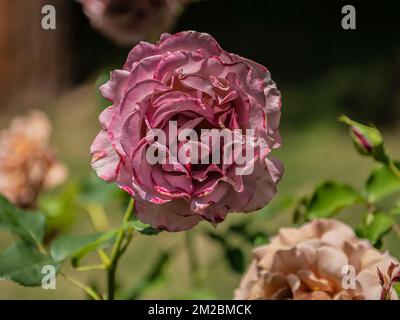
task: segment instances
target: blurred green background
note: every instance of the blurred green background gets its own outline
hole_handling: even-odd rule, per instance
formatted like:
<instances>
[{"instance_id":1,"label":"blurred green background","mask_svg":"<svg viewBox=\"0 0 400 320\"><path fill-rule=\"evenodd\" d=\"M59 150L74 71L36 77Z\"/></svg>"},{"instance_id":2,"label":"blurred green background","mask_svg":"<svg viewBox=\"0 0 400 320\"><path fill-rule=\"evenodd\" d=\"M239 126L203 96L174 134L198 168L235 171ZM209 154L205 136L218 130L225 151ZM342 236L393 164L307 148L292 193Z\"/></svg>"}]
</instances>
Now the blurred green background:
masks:
<instances>
[{"instance_id":1,"label":"blurred green background","mask_svg":"<svg viewBox=\"0 0 400 320\"><path fill-rule=\"evenodd\" d=\"M281 131L284 141L282 148L273 153L285 163L285 172L278 195L268 207L255 214L232 214L215 229L207 223L202 223L191 232L196 257L200 265L201 285L195 289L190 277L190 263L185 245L187 240L184 233L163 233L154 237L139 236L135 238L120 266L118 277L121 287L137 289L144 276L152 271L163 252L169 252L170 256L161 276L136 298L231 298L241 276L224 258L223 245L207 233L223 235L230 229L227 240L232 248L239 248L244 254L244 265L250 261L252 244L235 235L234 230L245 224L252 235L272 235L282 226L291 224L294 205L300 197L310 194L318 183L327 179L341 180L361 189L374 163L370 160L361 157L355 152L345 126L335 120L342 112L359 121L374 122L382 131L389 151L394 158L400 159L399 135L400 131L400 46L398 18L400 4L384 0L378 4L367 1L353 3L357 11L357 30L345 31L340 26L342 1L322 3L315 1L232 0L228 1L206 0L192 2L180 17L174 31L191 29L207 32L214 36L225 50L236 53L265 65L270 71L282 94L283 102ZM90 175L90 162L89 147L99 128L97 117L102 107L96 88L101 74L112 66L121 66L129 49L116 47L92 30L77 4L72 1L53 0L60 13L68 9L68 16L59 18L63 23L70 21L68 36L64 41L70 50L60 54L70 57L65 63L72 72L67 74L68 79L50 90L45 83L30 85L29 95L23 87L2 93L0 125L4 128L12 117L30 108L42 109L48 113L54 125L53 143L59 156L69 167L72 181L85 181ZM0 281L0 299L73 299L85 296L59 276L56 290L48 290L24 288L7 281ZM117 226L123 217L118 195L113 193L114 186L100 186L107 203L107 215L112 226ZM78 208L72 218L74 222L65 232L72 234L90 233L92 229L87 213ZM79 273L70 269L75 276L98 286L104 286L104 271ZM340 218L354 225L360 222L362 210L340 213ZM386 236L383 247L399 258L400 250L393 238ZM0 248L5 248L13 238L0 233ZM19 45L29 58L29 50L22 39ZM46 62L43 69L35 72L47 73ZM232 261L242 260L233 253ZM18 83L6 83L13 89ZM47 40L39 36L38 42ZM57 66L64 63L59 59Z\"/></svg>"}]
</instances>

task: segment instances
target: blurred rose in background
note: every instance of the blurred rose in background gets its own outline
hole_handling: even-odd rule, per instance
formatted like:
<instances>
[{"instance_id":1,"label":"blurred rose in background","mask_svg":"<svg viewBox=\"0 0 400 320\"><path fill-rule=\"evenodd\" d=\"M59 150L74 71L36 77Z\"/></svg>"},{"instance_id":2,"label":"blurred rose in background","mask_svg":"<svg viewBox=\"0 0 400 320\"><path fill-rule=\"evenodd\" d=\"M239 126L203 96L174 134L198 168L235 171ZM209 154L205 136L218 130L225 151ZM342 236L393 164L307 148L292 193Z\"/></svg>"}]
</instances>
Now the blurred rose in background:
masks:
<instances>
[{"instance_id":1,"label":"blurred rose in background","mask_svg":"<svg viewBox=\"0 0 400 320\"><path fill-rule=\"evenodd\" d=\"M0 193L10 201L20 207L27 208L34 208L36 200L41 190L55 187L67 179L67 170L65 166L58 161L53 152L49 146L49 142L51 131L51 125L48 118L43 112L37 111L31 111L28 115L16 118L11 123L10 127L0 133Z\"/></svg>"},{"instance_id":2,"label":"blurred rose in background","mask_svg":"<svg viewBox=\"0 0 400 320\"><path fill-rule=\"evenodd\" d=\"M93 27L115 42L120 45L129 46L135 44L141 40L157 38L160 33L167 31L173 26L177 17L182 10L182 6L188 2L188 0L78 0L82 5L85 13L89 19Z\"/></svg>"}]
</instances>

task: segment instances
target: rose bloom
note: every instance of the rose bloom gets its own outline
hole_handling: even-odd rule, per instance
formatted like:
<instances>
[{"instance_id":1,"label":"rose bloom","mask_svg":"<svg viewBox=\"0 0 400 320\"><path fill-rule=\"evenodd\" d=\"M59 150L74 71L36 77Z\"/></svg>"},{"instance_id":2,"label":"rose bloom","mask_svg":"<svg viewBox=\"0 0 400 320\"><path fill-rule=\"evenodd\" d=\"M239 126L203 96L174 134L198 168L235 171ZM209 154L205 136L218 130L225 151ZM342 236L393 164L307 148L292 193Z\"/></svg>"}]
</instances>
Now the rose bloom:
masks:
<instances>
[{"instance_id":1,"label":"rose bloom","mask_svg":"<svg viewBox=\"0 0 400 320\"><path fill-rule=\"evenodd\" d=\"M351 228L338 220L315 220L298 228L282 228L269 244L256 248L253 253L254 259L235 293L235 299L270 299L325 300L333 299L344 300L379 300L381 295L381 286L377 269L386 270L395 259L387 253L381 253L370 245L367 241L358 239ZM391 299L397 299L397 295L393 291Z\"/></svg>"},{"instance_id":2,"label":"rose bloom","mask_svg":"<svg viewBox=\"0 0 400 320\"><path fill-rule=\"evenodd\" d=\"M0 133L0 194L18 206L24 208L33 208L40 191L45 188L51 188L61 183L66 179L67 171L65 167L58 161L49 146L49 140L51 132L51 125L46 115L40 111L32 111L28 115L16 118L11 123L10 127Z\"/></svg>"},{"instance_id":3,"label":"rose bloom","mask_svg":"<svg viewBox=\"0 0 400 320\"><path fill-rule=\"evenodd\" d=\"M135 198L136 215L142 222L150 224L154 227L171 231L179 231L189 229L204 219L215 224L224 220L228 212L248 212L257 210L265 206L277 192L277 185L282 173L282 166L279 161L269 156L271 150L280 146L279 126L281 102L280 94L267 69L259 64L236 55L225 52L211 36L207 34L190 31L172 35L164 34L156 45L143 42L132 49L122 70L117 70L112 73L110 81L101 87L102 95L112 101L113 105L105 110L100 117L102 129L91 147L92 165L99 177L107 181L116 183ZM147 136L148 130L159 129L167 133L170 121L176 121L178 129L193 129L198 132L203 128L221 130L254 129L254 137L263 142L257 147L251 160L241 165L237 163L184 164L171 156L167 164L150 164L146 157L147 148L154 142ZM245 169L253 167L251 174L243 175L235 169ZM164 149L168 156L169 148L168 140ZM178 148L186 147L186 143L179 143Z\"/></svg>"},{"instance_id":4,"label":"rose bloom","mask_svg":"<svg viewBox=\"0 0 400 320\"><path fill-rule=\"evenodd\" d=\"M135 44L139 41L157 36L162 32L172 27L183 6L189 0L78 0L82 5L85 13L89 19L93 27L118 44L123 45L130 45Z\"/></svg>"}]
</instances>

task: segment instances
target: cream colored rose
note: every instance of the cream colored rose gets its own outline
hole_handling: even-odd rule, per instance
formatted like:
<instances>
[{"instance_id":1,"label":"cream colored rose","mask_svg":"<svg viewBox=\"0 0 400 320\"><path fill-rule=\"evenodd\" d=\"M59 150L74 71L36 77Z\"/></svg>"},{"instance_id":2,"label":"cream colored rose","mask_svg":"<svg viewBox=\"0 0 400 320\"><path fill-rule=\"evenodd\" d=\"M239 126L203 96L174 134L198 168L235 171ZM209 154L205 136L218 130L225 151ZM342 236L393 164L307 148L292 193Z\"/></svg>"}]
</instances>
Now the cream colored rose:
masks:
<instances>
[{"instance_id":1,"label":"cream colored rose","mask_svg":"<svg viewBox=\"0 0 400 320\"><path fill-rule=\"evenodd\" d=\"M326 299L362 299L371 300L380 299L381 289L377 268L386 271L391 262L398 262L387 253L382 253L375 249L366 241L358 239L351 228L347 225L339 221L331 219L329 220L316 220L297 228L282 228L269 244L256 248L253 253L254 259L235 293L235 299L303 299L309 300ZM392 293L392 299L397 299L396 293Z\"/></svg>"},{"instance_id":2,"label":"cream colored rose","mask_svg":"<svg viewBox=\"0 0 400 320\"><path fill-rule=\"evenodd\" d=\"M58 162L49 146L49 142L51 131L51 125L48 118L43 112L37 111L32 111L27 116L19 117L13 120L9 128L0 132L0 194L4 196L19 207L28 208L34 207L36 199L40 191L44 188L50 188L59 184L65 180L67 175L67 169L59 162Z\"/></svg>"}]
</instances>

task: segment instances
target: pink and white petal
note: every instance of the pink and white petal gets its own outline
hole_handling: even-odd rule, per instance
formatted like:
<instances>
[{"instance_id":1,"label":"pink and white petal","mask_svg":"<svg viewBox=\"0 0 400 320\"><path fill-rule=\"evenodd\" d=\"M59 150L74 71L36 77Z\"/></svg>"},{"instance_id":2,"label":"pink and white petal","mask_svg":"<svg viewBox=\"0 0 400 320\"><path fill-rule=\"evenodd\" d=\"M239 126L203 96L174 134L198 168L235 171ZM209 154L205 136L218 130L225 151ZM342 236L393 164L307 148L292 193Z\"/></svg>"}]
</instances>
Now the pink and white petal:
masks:
<instances>
[{"instance_id":1,"label":"pink and white petal","mask_svg":"<svg viewBox=\"0 0 400 320\"><path fill-rule=\"evenodd\" d=\"M207 108L199 99L176 92L171 92L163 95L153 103L154 108L155 110L150 120L152 127L164 127L167 121L175 115L182 113L188 113L192 114L196 117L200 116L212 122L214 116L212 108Z\"/></svg>"},{"instance_id":2,"label":"pink and white petal","mask_svg":"<svg viewBox=\"0 0 400 320\"><path fill-rule=\"evenodd\" d=\"M191 52L195 52L199 50L203 51L209 56L222 56L231 59L220 47L216 40L211 36L209 34L192 31L184 31L175 34L163 39L164 40L159 43L158 47L161 52L174 52L184 50Z\"/></svg>"},{"instance_id":3,"label":"pink and white petal","mask_svg":"<svg viewBox=\"0 0 400 320\"><path fill-rule=\"evenodd\" d=\"M125 91L127 79L129 75L129 72L125 70L116 70L112 72L111 71L110 80L100 87L99 89L101 93L107 100L112 101L114 105L118 105L121 100L123 95Z\"/></svg>"},{"instance_id":4,"label":"pink and white petal","mask_svg":"<svg viewBox=\"0 0 400 320\"><path fill-rule=\"evenodd\" d=\"M191 203L191 211L196 212L202 216L206 220L213 223L220 223L225 219L226 215L226 211L218 212L214 210L207 210L207 208L221 201L222 198L228 193L230 189L230 185L220 180L215 188L210 194L200 197L193 197Z\"/></svg>"},{"instance_id":5,"label":"pink and white petal","mask_svg":"<svg viewBox=\"0 0 400 320\"><path fill-rule=\"evenodd\" d=\"M242 212L250 212L258 210L262 208L272 200L277 191L277 185L283 173L283 166L281 162L275 158L265 159L265 164L261 164L261 160L256 162L254 169L254 174L249 176L244 176L244 180L245 190L242 192L250 195L250 199L242 208Z\"/></svg>"},{"instance_id":6,"label":"pink and white petal","mask_svg":"<svg viewBox=\"0 0 400 320\"><path fill-rule=\"evenodd\" d=\"M94 141L91 147L91 152L92 158L91 165L92 167L100 178L108 182L114 182L118 174L119 168L120 158L112 147L112 146L108 138L108 133L103 129L97 136Z\"/></svg>"},{"instance_id":7,"label":"pink and white petal","mask_svg":"<svg viewBox=\"0 0 400 320\"><path fill-rule=\"evenodd\" d=\"M189 199L193 191L193 187L191 182L191 178L183 174L179 175L172 175L163 171L160 167L155 166L153 169L151 174L155 190L159 193L169 198L185 198Z\"/></svg>"},{"instance_id":8,"label":"pink and white petal","mask_svg":"<svg viewBox=\"0 0 400 320\"><path fill-rule=\"evenodd\" d=\"M115 150L122 156L126 155L123 149L120 141L122 132L123 124L126 120L129 114L136 110L140 111L139 107L144 105L139 103L146 99L156 92L159 92L169 90L169 88L162 83L154 80L146 80L136 85L127 92L122 101L118 109L114 112L111 120L109 124L109 136Z\"/></svg>"},{"instance_id":9,"label":"pink and white petal","mask_svg":"<svg viewBox=\"0 0 400 320\"><path fill-rule=\"evenodd\" d=\"M144 200L151 201L155 198L161 197L154 189L152 178L152 174L153 166L148 163L146 152L148 144L145 138L143 138L134 150L132 156L130 160L130 164L132 169L132 184L136 194Z\"/></svg>"},{"instance_id":10,"label":"pink and white petal","mask_svg":"<svg viewBox=\"0 0 400 320\"><path fill-rule=\"evenodd\" d=\"M201 216L193 214L190 210L188 203L181 199L177 199L164 204L154 204L146 201L138 200L135 201L135 212L139 220L156 228L173 232L183 231L190 229L196 225L202 220Z\"/></svg>"},{"instance_id":11,"label":"pink and white petal","mask_svg":"<svg viewBox=\"0 0 400 320\"><path fill-rule=\"evenodd\" d=\"M179 81L184 85L189 88L205 93L211 97L215 99L217 98L214 91L213 87L210 81L200 75L193 74L191 75L185 75L179 78Z\"/></svg>"},{"instance_id":12,"label":"pink and white petal","mask_svg":"<svg viewBox=\"0 0 400 320\"><path fill-rule=\"evenodd\" d=\"M147 57L138 62L134 64L132 70L129 74L127 81L127 85L126 83L127 90L131 88L137 84L146 80L150 80L154 78L154 73L160 61L163 57L162 55L156 55Z\"/></svg>"},{"instance_id":13,"label":"pink and white petal","mask_svg":"<svg viewBox=\"0 0 400 320\"><path fill-rule=\"evenodd\" d=\"M102 111L99 117L99 121L101 125L102 128L107 130L112 118L113 114L114 113L116 109L114 106L110 106Z\"/></svg>"},{"instance_id":14,"label":"pink and white petal","mask_svg":"<svg viewBox=\"0 0 400 320\"><path fill-rule=\"evenodd\" d=\"M204 170L192 171L191 174L193 179L199 182L203 182L204 181L208 178L208 174L213 172L216 173L220 174L222 177L222 172L220 168L215 164L211 164Z\"/></svg>"},{"instance_id":15,"label":"pink and white petal","mask_svg":"<svg viewBox=\"0 0 400 320\"><path fill-rule=\"evenodd\" d=\"M157 54L158 52L157 46L154 45L146 42L141 41L132 49L128 55L127 60L124 66L124 70L126 70L131 71L134 63L139 61L147 57Z\"/></svg>"},{"instance_id":16,"label":"pink and white petal","mask_svg":"<svg viewBox=\"0 0 400 320\"><path fill-rule=\"evenodd\" d=\"M154 73L154 79L160 81L165 82L172 77L176 73L184 74L189 74L196 73L200 71L203 64L204 59L202 55L193 52L179 51L172 53L166 54L159 62Z\"/></svg>"},{"instance_id":17,"label":"pink and white petal","mask_svg":"<svg viewBox=\"0 0 400 320\"><path fill-rule=\"evenodd\" d=\"M267 68L249 59L240 56L235 54L230 54L234 62L243 62L253 69L254 73L254 75L258 78L264 79L267 83L270 79L271 81L271 76Z\"/></svg>"},{"instance_id":18,"label":"pink and white petal","mask_svg":"<svg viewBox=\"0 0 400 320\"><path fill-rule=\"evenodd\" d=\"M270 142L271 148L279 148L281 144L281 139L279 131L279 127L281 115L281 105L282 105L280 92L276 89L276 85L271 80L271 85L267 86L264 91L266 98L266 115L267 129L268 135L272 143Z\"/></svg>"},{"instance_id":19,"label":"pink and white petal","mask_svg":"<svg viewBox=\"0 0 400 320\"><path fill-rule=\"evenodd\" d=\"M124 151L124 154L130 157L142 138L141 135L142 126L144 125L144 121L141 117L139 110L135 110L129 114L121 125L122 129L120 135L120 139L119 141Z\"/></svg>"}]
</instances>

